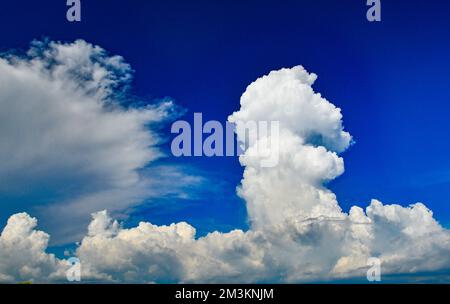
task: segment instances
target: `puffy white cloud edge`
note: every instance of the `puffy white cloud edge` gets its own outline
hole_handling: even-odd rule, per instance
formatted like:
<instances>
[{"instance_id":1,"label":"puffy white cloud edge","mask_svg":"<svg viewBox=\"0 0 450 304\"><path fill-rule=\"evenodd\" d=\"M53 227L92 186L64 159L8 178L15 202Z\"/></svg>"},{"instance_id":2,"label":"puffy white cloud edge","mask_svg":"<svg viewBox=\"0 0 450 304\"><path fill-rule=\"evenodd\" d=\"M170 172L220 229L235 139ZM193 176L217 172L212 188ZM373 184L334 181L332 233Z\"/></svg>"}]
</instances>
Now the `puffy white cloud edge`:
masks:
<instances>
[{"instance_id":1,"label":"puffy white cloud edge","mask_svg":"<svg viewBox=\"0 0 450 304\"><path fill-rule=\"evenodd\" d=\"M450 269L450 233L435 220L431 211L419 202L406 208L399 205L384 205L374 199L365 210L355 205L347 215L341 210L334 194L324 184L344 173L344 163L339 154L351 145L351 135L343 129L341 111L311 88L317 76L309 73L301 65L293 68L274 71L252 83L241 97L241 109L230 116L229 120L238 124L250 121L280 121L280 153L279 164L272 168L262 167L259 154L250 147L239 159L245 169L238 193L246 201L250 226L248 231L236 230L226 233L214 232L197 239L195 228L184 222L165 226L156 226L143 221L135 228L125 229L105 211L94 213L87 232L76 249L76 255L81 261L83 282L229 282L306 282L365 276L369 257L378 257L382 263L382 274L409 274ZM37 220L24 213L11 216L0 237L0 282L14 282L28 280L39 282L64 281L68 262L46 252L50 235L36 229ZM242 134L238 134L238 139L243 140Z\"/></svg>"}]
</instances>

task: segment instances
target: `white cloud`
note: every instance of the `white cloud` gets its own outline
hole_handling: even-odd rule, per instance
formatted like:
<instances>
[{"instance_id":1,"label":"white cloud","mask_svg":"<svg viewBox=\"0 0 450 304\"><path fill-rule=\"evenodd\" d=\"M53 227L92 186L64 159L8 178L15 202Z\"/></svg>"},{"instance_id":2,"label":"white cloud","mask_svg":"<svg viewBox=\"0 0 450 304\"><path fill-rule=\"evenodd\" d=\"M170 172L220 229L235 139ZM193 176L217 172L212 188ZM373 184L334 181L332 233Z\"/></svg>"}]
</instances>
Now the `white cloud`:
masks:
<instances>
[{"instance_id":1,"label":"white cloud","mask_svg":"<svg viewBox=\"0 0 450 304\"><path fill-rule=\"evenodd\" d=\"M158 135L149 128L150 124L159 123L170 117L174 110L173 104L169 101L153 105L135 106L125 93L132 76L132 70L120 56L110 56L100 47L79 40L69 44L53 42L34 42L26 55L3 55L0 59L0 168L0 191L3 204L8 204L9 210L27 210L37 214L54 233L54 240L69 241L79 237L88 221L90 213L106 208L113 211L121 211L152 195L149 191L150 175L139 172L162 154L157 147L159 141ZM69 218L73 226L55 229L63 223L67 223Z\"/></svg>"},{"instance_id":2,"label":"white cloud","mask_svg":"<svg viewBox=\"0 0 450 304\"><path fill-rule=\"evenodd\" d=\"M344 172L344 161L338 154L350 145L351 137L343 128L341 111L311 89L316 75L307 73L301 66L273 72L257 80L248 87L241 100L241 109L230 117L230 121L280 120L280 163L273 168L261 167L254 155L244 154L239 158L245 169L239 193L246 201L251 226L249 231L234 230L228 233L213 232L202 238L195 238L195 228L186 223L158 226L143 222L136 227L124 229L104 211L95 213L87 234L75 252L82 262L83 276L87 281L140 282L301 282L351 277L365 278L369 256L379 257L382 262L382 274L403 274L450 269L450 233L434 220L431 211L419 203L406 208L398 205L385 205L375 200L365 209L354 206L347 215L341 210L334 194L326 188L326 182L335 178ZM7 266L0 269L1 278L12 279L18 276L7 271ZM30 273L29 277L39 278Z\"/></svg>"},{"instance_id":3,"label":"white cloud","mask_svg":"<svg viewBox=\"0 0 450 304\"><path fill-rule=\"evenodd\" d=\"M61 277L61 272L65 267L65 263L57 259L54 255L46 253L49 237L49 235L41 231L34 230L37 224L37 220L24 213L19 213L10 217L6 226L0 236L0 282L15 282L26 281L34 279L41 281L46 281L55 280Z\"/></svg>"}]
</instances>

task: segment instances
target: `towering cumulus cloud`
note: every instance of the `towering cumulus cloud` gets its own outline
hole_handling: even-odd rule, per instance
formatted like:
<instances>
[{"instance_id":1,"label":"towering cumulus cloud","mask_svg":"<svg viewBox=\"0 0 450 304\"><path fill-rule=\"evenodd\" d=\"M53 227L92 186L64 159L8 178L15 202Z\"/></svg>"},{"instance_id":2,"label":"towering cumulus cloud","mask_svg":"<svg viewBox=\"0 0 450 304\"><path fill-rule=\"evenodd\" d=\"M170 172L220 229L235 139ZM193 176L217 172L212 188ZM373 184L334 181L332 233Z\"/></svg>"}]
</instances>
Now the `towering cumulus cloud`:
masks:
<instances>
[{"instance_id":1,"label":"towering cumulus cloud","mask_svg":"<svg viewBox=\"0 0 450 304\"><path fill-rule=\"evenodd\" d=\"M369 257L376 257L381 260L383 274L407 274L450 269L450 234L433 219L432 212L419 203L406 208L396 205L386 205L374 200L366 210L354 206L348 214L342 212L334 194L325 187L326 183L344 173L344 163L339 154L348 148L352 141L350 134L344 131L341 111L311 88L317 76L299 67L274 71L250 84L241 99L241 109L229 116L229 121L239 124L251 121L279 121L279 164L273 167L261 167L260 156L251 146L239 159L244 168L244 176L237 192L246 201L250 226L248 231L235 230L228 233L214 232L197 239L195 228L186 223L173 224L169 226L157 226L144 222L133 228L125 229L105 211L94 213L86 235L75 252L82 262L83 280L90 281L134 282L306 282L347 278L365 278ZM64 263L45 253L46 234L32 230L36 222L23 214L11 217L0 239L0 279L8 281L20 279L53 280L64 270ZM16 251L23 243L9 241L17 233L25 236L28 242L38 242L26 260L12 259L7 253ZM239 140L243 141L243 134L238 134ZM25 269L21 273L15 269Z\"/></svg>"},{"instance_id":2,"label":"towering cumulus cloud","mask_svg":"<svg viewBox=\"0 0 450 304\"><path fill-rule=\"evenodd\" d=\"M278 121L280 125L279 144L279 164L271 168L261 167L263 155L245 153L240 160L245 169L240 193L246 201L248 212L253 228L264 229L292 221L296 223L302 220L323 216L340 219L342 215L334 194L322 186L324 182L331 180L343 173L344 169L343 160L335 153L344 151L351 143L351 135L343 130L340 110L312 90L311 86L318 77L314 74L308 74L301 66L272 72L251 84L241 98L241 109L230 116L229 120L238 124L245 124L251 121ZM238 134L238 140L245 141L244 134ZM246 151L250 152L252 146Z\"/></svg>"}]
</instances>

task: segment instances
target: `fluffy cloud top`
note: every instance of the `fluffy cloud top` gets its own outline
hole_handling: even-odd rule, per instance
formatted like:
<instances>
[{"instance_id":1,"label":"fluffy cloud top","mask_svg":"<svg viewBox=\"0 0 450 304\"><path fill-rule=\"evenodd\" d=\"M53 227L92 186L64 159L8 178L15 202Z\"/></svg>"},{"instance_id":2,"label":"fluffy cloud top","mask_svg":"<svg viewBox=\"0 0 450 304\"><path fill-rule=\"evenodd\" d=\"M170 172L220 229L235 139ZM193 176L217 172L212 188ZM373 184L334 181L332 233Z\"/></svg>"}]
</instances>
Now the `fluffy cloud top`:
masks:
<instances>
[{"instance_id":1,"label":"fluffy cloud top","mask_svg":"<svg viewBox=\"0 0 450 304\"><path fill-rule=\"evenodd\" d=\"M37 224L37 220L24 213L19 213L10 217L6 226L0 236L0 282L11 282L24 281L36 278L44 278L44 281L49 281L61 276L64 264L61 260L56 259L54 255L45 253L48 243L49 235L41 231L34 230Z\"/></svg>"},{"instance_id":2,"label":"fluffy cloud top","mask_svg":"<svg viewBox=\"0 0 450 304\"><path fill-rule=\"evenodd\" d=\"M335 178L344 172L344 162L335 152L343 151L350 145L351 135L343 130L341 111L310 87L318 76L306 72L301 66L274 71L251 84L241 97L241 109L230 116L229 120L238 124L245 124L251 121L280 121L279 144L279 164L272 168L261 167L263 155L250 147L240 159L241 164L245 166L244 177L239 193L246 201L250 220L254 228L262 228L284 223L288 220L296 221L323 216L340 218L342 215L334 194L322 186L324 182ZM244 141L245 134L238 134L238 139Z\"/></svg>"},{"instance_id":3,"label":"fluffy cloud top","mask_svg":"<svg viewBox=\"0 0 450 304\"><path fill-rule=\"evenodd\" d=\"M405 208L398 205L384 205L374 199L366 210L354 206L347 215L341 210L334 194L324 185L344 172L344 161L338 154L349 146L352 138L343 128L341 111L312 89L316 75L307 73L301 66L272 72L257 80L248 87L241 100L241 109L230 116L229 121L276 120L280 122L280 163L274 167L261 167L257 154L244 153L239 160L245 168L239 193L246 201L251 226L249 231L234 230L228 233L214 232L196 239L195 228L186 223L158 226L143 222L136 227L125 229L104 211L95 213L86 235L75 252L82 262L82 277L88 281L134 282L300 282L352 277L365 278L368 258L373 257L381 258L383 274L403 274L450 269L450 233L435 221L430 210L420 203ZM21 279L50 280L65 268L51 256L45 253L46 235L32 230L35 223L25 214L12 216L2 235L0 257L0 278L7 281ZM53 269L53 273L46 277L40 272L16 273L12 269L31 269L37 265L26 261L11 259L3 252L13 252L22 246L20 242L7 242L16 233L29 241L37 234L36 253L29 253L42 259L42 269Z\"/></svg>"}]
</instances>

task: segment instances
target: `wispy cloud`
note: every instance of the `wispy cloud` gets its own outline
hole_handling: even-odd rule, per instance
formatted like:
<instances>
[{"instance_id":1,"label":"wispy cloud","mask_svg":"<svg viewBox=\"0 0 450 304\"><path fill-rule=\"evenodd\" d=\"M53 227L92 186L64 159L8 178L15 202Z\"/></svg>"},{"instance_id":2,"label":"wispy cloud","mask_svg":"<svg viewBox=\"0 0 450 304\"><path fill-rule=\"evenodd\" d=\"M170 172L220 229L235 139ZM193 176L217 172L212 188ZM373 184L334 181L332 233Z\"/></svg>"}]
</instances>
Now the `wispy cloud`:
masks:
<instances>
[{"instance_id":1,"label":"wispy cloud","mask_svg":"<svg viewBox=\"0 0 450 304\"><path fill-rule=\"evenodd\" d=\"M0 163L0 197L4 216L10 211L27 210L42 218L44 226L54 233L53 240L58 243L76 240L84 232L91 213L106 208L114 212L124 210L159 192L151 184L156 181L151 174L142 174L143 169L163 155L158 146L161 141L158 131L163 123L172 119L179 114L177 107L169 100L152 103L137 100L126 93L134 72L121 56L109 56L106 51L82 40L71 43L34 41L26 54L4 54L0 60Z\"/></svg>"}]
</instances>

